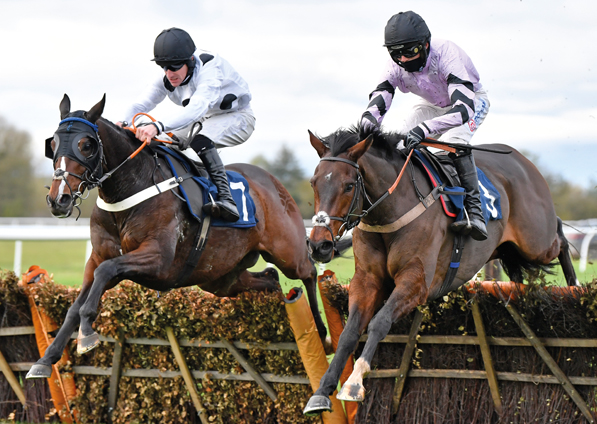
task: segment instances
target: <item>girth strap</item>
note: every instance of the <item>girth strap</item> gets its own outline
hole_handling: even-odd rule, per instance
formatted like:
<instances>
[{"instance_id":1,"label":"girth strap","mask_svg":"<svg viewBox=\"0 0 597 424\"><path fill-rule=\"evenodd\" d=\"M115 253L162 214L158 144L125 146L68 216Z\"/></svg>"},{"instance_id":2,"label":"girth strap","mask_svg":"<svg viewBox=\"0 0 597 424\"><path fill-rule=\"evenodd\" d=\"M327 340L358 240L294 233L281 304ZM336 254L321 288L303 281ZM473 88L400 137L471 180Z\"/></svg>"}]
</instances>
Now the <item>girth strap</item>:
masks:
<instances>
[{"instance_id":1,"label":"girth strap","mask_svg":"<svg viewBox=\"0 0 597 424\"><path fill-rule=\"evenodd\" d=\"M454 243L452 252L450 265L443 282L438 296L436 298L442 297L450 291L449 289L454 279L459 268L464 245L465 236L459 233L457 233L454 238Z\"/></svg>"},{"instance_id":2,"label":"girth strap","mask_svg":"<svg viewBox=\"0 0 597 424\"><path fill-rule=\"evenodd\" d=\"M200 228L195 238L192 249L185 263L184 268L176 281L175 286L179 287L184 283L191 274L195 268L206 246L209 232L211 225L211 215L206 215L200 223Z\"/></svg>"},{"instance_id":3,"label":"girth strap","mask_svg":"<svg viewBox=\"0 0 597 424\"><path fill-rule=\"evenodd\" d=\"M361 221L358 225L358 228L366 232L385 233L391 233L397 231L411 222L424 212L438 199L442 192L443 186L437 186L418 204L397 220L389 224L381 225L370 225L366 224Z\"/></svg>"}]
</instances>

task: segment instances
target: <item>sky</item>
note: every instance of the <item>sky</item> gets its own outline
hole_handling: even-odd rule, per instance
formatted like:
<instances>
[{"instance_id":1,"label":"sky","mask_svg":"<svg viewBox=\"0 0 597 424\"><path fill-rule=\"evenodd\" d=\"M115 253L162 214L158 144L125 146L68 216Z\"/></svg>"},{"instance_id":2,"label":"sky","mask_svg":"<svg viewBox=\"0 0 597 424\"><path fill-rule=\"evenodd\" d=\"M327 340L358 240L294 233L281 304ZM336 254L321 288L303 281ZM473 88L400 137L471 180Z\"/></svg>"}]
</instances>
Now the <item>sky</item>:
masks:
<instances>
[{"instance_id":1,"label":"sky","mask_svg":"<svg viewBox=\"0 0 597 424\"><path fill-rule=\"evenodd\" d=\"M323 137L339 128L356 124L368 103L368 95L376 86L388 56L383 44L384 28L389 18L400 11L413 10L425 19L433 37L451 40L464 49L472 59L489 94L491 105L488 116L473 139L473 144L501 142L528 153L541 168L591 190L597 189L597 30L597 2L593 0L415 0L341 0L270 0L148 0L144 2L105 0L98 2L62 0L0 0L0 58L0 117L13 126L31 133L34 159L39 174L51 176L51 163L44 158L43 141L54 133L60 119L58 106L65 92L70 97L73 109L89 110L105 93L107 100L103 116L114 122L122 120L124 111L162 71L152 62L154 38L165 28L178 27L187 30L199 48L219 53L240 73L250 86L257 123L255 132L245 144L220 151L224 163L247 162L259 154L272 161L283 145L291 149L307 175L312 175L319 158L309 142L308 129ZM398 130L417 97L398 92L384 122L385 130ZM151 113L157 119L176 110L167 100Z\"/></svg>"}]
</instances>

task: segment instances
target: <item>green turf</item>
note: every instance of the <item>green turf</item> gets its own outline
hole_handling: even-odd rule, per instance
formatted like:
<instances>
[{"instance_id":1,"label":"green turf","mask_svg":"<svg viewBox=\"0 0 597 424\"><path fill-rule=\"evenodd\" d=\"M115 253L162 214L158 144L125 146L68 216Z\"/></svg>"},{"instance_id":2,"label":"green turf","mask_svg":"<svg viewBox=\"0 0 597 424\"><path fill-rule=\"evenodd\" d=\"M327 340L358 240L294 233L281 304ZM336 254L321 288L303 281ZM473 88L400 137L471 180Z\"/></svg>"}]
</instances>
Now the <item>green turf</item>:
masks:
<instances>
[{"instance_id":1,"label":"green turf","mask_svg":"<svg viewBox=\"0 0 597 424\"><path fill-rule=\"evenodd\" d=\"M86 241L27 241L23 243L22 256L22 272L26 271L31 265L38 265L54 275L54 280L58 283L71 286L81 285L84 268L86 245ZM324 267L334 272L341 283L348 283L354 273L354 263L352 249L346 252L344 256L334 260ZM15 242L9 241L0 241L0 268L7 269L13 268ZM589 282L597 277L597 264L589 263L585 272L581 273L578 269L579 261L573 261L580 282ZM281 284L285 293L293 287L299 285L300 281L288 279L280 273ZM548 276L546 280L564 284L561 268L557 265L554 269L558 273L554 276ZM257 271L263 270L266 266L266 262L261 259L252 270ZM503 274L502 279L507 278Z\"/></svg>"}]
</instances>

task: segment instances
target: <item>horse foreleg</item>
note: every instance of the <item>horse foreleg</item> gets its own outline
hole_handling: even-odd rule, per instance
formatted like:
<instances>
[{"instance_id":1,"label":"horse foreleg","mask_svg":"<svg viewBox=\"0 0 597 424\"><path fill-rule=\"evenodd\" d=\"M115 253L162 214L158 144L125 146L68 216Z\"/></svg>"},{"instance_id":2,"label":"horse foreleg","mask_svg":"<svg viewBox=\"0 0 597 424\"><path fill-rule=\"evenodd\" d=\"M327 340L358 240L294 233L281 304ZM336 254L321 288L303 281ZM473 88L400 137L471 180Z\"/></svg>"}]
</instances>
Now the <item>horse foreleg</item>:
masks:
<instances>
[{"instance_id":1,"label":"horse foreleg","mask_svg":"<svg viewBox=\"0 0 597 424\"><path fill-rule=\"evenodd\" d=\"M99 335L93 330L92 325L95 320L100 300L108 285L115 277L121 273L112 259L101 263L95 270L93 283L86 299L80 307L78 311L80 318L80 326L79 335L77 341L77 353L82 354L91 350L99 344Z\"/></svg>"},{"instance_id":2,"label":"horse foreleg","mask_svg":"<svg viewBox=\"0 0 597 424\"><path fill-rule=\"evenodd\" d=\"M564 274L568 286L576 286L580 285L575 272L572 262L569 250L569 243L564 234L562 226L562 221L558 216L557 232L560 242L560 252L558 256L559 262Z\"/></svg>"},{"instance_id":3,"label":"horse foreleg","mask_svg":"<svg viewBox=\"0 0 597 424\"><path fill-rule=\"evenodd\" d=\"M87 298L92 284L93 272L96 265L91 258L87 264L82 288L78 296L67 312L64 323L59 330L55 338L46 350L44 354L32 367L26 376L27 379L38 378L50 378L52 371L51 366L57 362L61 357L66 346L70 339L73 332L79 324L80 320L79 309L85 302Z\"/></svg>"},{"instance_id":4,"label":"horse foreleg","mask_svg":"<svg viewBox=\"0 0 597 424\"><path fill-rule=\"evenodd\" d=\"M319 388L309 400L303 412L307 416L320 414L326 411L331 411L332 404L329 398L337 387L339 379L348 359L357 347L360 336L370 320L376 307L381 301L381 284L360 284L360 278L367 280L367 273L357 271L351 283L349 295L349 315L345 326L340 336L334 358L321 380Z\"/></svg>"},{"instance_id":5,"label":"horse foreleg","mask_svg":"<svg viewBox=\"0 0 597 424\"><path fill-rule=\"evenodd\" d=\"M392 324L409 313L418 305L425 302L427 297L427 289L424 277L423 267L419 260L414 260L395 278L396 286L386 303L373 318L367 328L367 341L359 358L355 363L352 373L342 387L337 397L342 400L349 401L363 401L365 393L363 382L364 375L369 372L374 354L379 342L385 338L389 332Z\"/></svg>"}]
</instances>

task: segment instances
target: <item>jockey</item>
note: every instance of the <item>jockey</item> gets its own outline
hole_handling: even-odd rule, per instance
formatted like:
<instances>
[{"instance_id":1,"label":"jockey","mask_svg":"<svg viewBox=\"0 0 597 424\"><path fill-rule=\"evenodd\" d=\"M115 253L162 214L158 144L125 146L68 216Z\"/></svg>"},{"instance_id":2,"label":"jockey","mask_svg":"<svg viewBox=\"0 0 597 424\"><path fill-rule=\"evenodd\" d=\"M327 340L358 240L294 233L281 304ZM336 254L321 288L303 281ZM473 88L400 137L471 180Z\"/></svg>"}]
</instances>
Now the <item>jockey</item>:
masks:
<instances>
[{"instance_id":1,"label":"jockey","mask_svg":"<svg viewBox=\"0 0 597 424\"><path fill-rule=\"evenodd\" d=\"M216 148L228 147L244 143L254 131L255 118L250 106L251 96L248 85L229 63L216 54L198 50L189 34L184 30L177 28L163 30L157 37L154 44L154 61L166 73L153 82L141 98L130 106L126 113L124 122L130 122L135 114L142 112L146 113L152 110L167 97L176 104L184 108L181 112L170 118L137 128L136 137L141 140L151 139L164 132L173 132L179 141L179 149L192 158L200 157L218 192L218 201L205 205L204 210L214 216L233 222L239 220L239 214L235 203L230 193L225 169Z\"/></svg>"},{"instance_id":2,"label":"jockey","mask_svg":"<svg viewBox=\"0 0 597 424\"><path fill-rule=\"evenodd\" d=\"M391 103L397 87L403 93L412 92L421 98L405 121L402 133L406 134L405 147L411 150L427 137L440 137L445 141L468 144L487 114L490 104L486 92L481 85L479 75L469 56L453 42L437 39L431 40L431 34L424 20L416 13L409 11L392 15L385 28L385 45L391 57L377 87L369 96L370 102L361 119L361 128L366 131L379 127ZM453 159L461 182L466 192L465 204L465 219L451 224L452 231L470 235L474 240L486 240L487 232L481 205L475 161L470 149L458 149L456 153L450 155Z\"/></svg>"}]
</instances>

